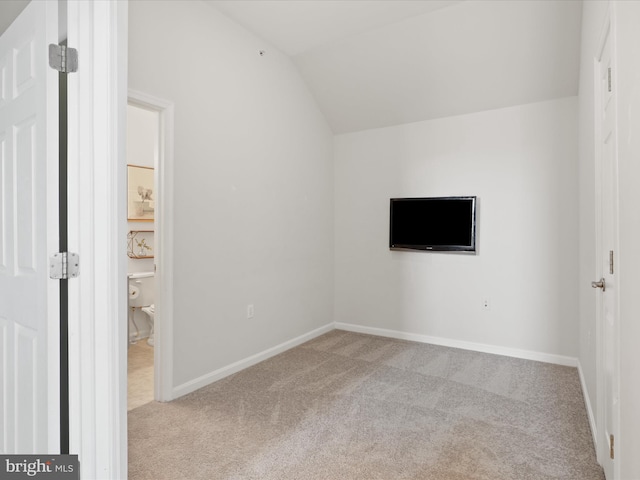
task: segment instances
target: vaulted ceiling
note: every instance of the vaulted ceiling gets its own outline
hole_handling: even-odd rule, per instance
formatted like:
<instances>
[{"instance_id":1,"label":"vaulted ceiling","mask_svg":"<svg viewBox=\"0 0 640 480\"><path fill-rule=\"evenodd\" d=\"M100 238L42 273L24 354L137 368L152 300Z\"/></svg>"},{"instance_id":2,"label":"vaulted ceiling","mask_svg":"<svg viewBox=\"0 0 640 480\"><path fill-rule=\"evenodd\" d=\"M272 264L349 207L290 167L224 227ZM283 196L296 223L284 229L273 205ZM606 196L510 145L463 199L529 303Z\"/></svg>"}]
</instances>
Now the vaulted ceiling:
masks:
<instances>
[{"instance_id":1,"label":"vaulted ceiling","mask_svg":"<svg viewBox=\"0 0 640 480\"><path fill-rule=\"evenodd\" d=\"M578 85L582 0L203 0L207 3L291 57L316 99L334 133L343 133L499 108L577 95ZM0 32L5 29L29 0L0 0Z\"/></svg>"},{"instance_id":2,"label":"vaulted ceiling","mask_svg":"<svg viewBox=\"0 0 640 480\"><path fill-rule=\"evenodd\" d=\"M335 134L499 108L577 95L582 7L582 0L472 0L456 1L422 0L403 1L395 0L205 0L211 5L293 58Z\"/></svg>"}]
</instances>

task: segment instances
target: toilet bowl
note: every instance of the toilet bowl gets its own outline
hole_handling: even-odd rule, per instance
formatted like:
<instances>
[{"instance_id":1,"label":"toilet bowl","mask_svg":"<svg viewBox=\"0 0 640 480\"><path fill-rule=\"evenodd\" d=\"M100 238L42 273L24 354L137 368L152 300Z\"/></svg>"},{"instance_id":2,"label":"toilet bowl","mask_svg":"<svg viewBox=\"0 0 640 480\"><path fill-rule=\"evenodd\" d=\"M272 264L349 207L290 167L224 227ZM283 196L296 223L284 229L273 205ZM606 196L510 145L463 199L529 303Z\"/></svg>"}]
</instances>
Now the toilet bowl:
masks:
<instances>
[{"instance_id":1,"label":"toilet bowl","mask_svg":"<svg viewBox=\"0 0 640 480\"><path fill-rule=\"evenodd\" d=\"M149 338L147 342L150 346L154 346L154 317L155 277L154 272L141 272L128 274L129 288L128 304L129 308L129 325L133 324L136 329L136 334L133 341L137 341L138 337L138 327L136 323L136 313L140 314L139 320L144 321L145 315L149 320L150 329ZM132 340L128 334L130 343Z\"/></svg>"},{"instance_id":2,"label":"toilet bowl","mask_svg":"<svg viewBox=\"0 0 640 480\"><path fill-rule=\"evenodd\" d=\"M154 322L155 304L150 305L141 309L141 310L146 313L149 319L150 325L150 332L149 336L147 340L147 344L154 347Z\"/></svg>"}]
</instances>

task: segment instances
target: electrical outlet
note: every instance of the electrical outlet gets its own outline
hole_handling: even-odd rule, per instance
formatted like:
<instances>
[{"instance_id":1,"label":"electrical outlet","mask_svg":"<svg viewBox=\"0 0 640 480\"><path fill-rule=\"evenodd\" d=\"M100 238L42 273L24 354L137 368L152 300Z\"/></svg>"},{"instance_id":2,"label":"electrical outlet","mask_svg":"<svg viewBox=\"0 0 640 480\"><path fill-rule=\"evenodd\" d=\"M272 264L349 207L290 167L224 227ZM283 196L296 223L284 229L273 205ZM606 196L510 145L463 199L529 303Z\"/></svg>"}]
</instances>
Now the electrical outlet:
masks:
<instances>
[{"instance_id":1,"label":"electrical outlet","mask_svg":"<svg viewBox=\"0 0 640 480\"><path fill-rule=\"evenodd\" d=\"M249 304L247 307L247 319L252 319L254 316L254 306L253 304Z\"/></svg>"},{"instance_id":2,"label":"electrical outlet","mask_svg":"<svg viewBox=\"0 0 640 480\"><path fill-rule=\"evenodd\" d=\"M491 310L491 306L489 298L486 297L482 299L482 309L485 310Z\"/></svg>"}]
</instances>

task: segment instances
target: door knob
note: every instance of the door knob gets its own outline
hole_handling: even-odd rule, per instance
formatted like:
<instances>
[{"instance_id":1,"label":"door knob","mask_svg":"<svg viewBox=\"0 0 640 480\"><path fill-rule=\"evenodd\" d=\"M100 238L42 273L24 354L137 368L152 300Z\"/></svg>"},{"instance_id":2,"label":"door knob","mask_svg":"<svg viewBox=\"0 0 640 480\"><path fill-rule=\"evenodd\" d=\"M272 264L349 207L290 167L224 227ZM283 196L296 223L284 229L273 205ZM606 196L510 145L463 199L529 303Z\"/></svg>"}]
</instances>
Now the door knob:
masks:
<instances>
[{"instance_id":1,"label":"door knob","mask_svg":"<svg viewBox=\"0 0 640 480\"><path fill-rule=\"evenodd\" d=\"M601 288L603 292L606 290L605 281L604 277L603 279L602 277L600 281L592 281L591 284L592 288Z\"/></svg>"}]
</instances>

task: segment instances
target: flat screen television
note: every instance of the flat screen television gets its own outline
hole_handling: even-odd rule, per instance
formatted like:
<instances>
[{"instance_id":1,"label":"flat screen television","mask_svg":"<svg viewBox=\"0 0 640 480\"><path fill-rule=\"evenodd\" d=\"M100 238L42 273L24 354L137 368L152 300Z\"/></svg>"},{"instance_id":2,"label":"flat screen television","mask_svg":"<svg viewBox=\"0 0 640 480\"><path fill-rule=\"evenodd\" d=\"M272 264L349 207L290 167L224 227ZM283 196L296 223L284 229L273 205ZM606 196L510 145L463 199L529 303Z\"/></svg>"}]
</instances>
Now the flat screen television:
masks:
<instances>
[{"instance_id":1,"label":"flat screen television","mask_svg":"<svg viewBox=\"0 0 640 480\"><path fill-rule=\"evenodd\" d=\"M476 252L476 196L459 196L457 197L399 198L390 198L390 226L389 249L406 249L436 251Z\"/></svg>"}]
</instances>

